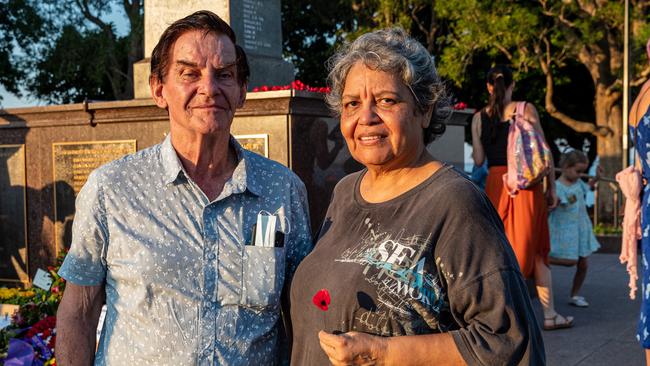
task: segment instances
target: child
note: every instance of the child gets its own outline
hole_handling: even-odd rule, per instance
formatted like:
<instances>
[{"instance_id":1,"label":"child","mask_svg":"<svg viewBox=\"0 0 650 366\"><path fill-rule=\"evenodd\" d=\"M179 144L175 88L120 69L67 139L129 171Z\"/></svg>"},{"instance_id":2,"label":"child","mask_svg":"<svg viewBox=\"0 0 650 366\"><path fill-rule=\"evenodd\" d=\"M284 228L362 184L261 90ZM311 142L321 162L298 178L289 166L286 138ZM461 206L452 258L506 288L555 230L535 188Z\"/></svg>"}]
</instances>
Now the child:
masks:
<instances>
[{"instance_id":1,"label":"child","mask_svg":"<svg viewBox=\"0 0 650 366\"><path fill-rule=\"evenodd\" d=\"M580 178L588 167L588 159L582 151L574 150L562 155L559 165L562 172L560 177L557 181L556 188L559 204L549 215L549 223L551 242L550 262L557 265L572 266L577 265L570 296L569 304L579 307L586 307L590 304L578 294L586 276L588 266L587 257L600 247L593 233L592 225L587 212L585 202L585 197L588 190L593 189L602 169L597 170L596 177L589 180L588 184L583 182Z\"/></svg>"}]
</instances>

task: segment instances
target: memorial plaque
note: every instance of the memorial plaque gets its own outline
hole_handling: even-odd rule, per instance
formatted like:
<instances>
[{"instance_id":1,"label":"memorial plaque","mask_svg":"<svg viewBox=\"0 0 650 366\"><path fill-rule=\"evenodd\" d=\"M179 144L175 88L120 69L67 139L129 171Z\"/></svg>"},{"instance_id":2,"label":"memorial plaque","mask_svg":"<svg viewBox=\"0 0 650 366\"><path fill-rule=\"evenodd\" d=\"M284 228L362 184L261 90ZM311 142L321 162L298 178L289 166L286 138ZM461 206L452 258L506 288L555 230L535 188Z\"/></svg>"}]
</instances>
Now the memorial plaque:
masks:
<instances>
[{"instance_id":1,"label":"memorial plaque","mask_svg":"<svg viewBox=\"0 0 650 366\"><path fill-rule=\"evenodd\" d=\"M25 145L0 145L0 258L4 258L0 263L0 280L12 282L25 282L29 281L26 217L26 190L25 157Z\"/></svg>"},{"instance_id":2,"label":"memorial plaque","mask_svg":"<svg viewBox=\"0 0 650 366\"><path fill-rule=\"evenodd\" d=\"M230 24L236 32L238 41L250 55L261 55L280 58L282 47L281 10L279 1L245 0L231 1L231 20Z\"/></svg>"},{"instance_id":3,"label":"memorial plaque","mask_svg":"<svg viewBox=\"0 0 650 366\"><path fill-rule=\"evenodd\" d=\"M71 226L74 213L74 203L76 196L86 182L89 174L101 165L136 151L136 140L116 141L70 142L52 144L53 154L55 221L55 229L56 247L57 253L64 244L67 248L70 244Z\"/></svg>"},{"instance_id":4,"label":"memorial plaque","mask_svg":"<svg viewBox=\"0 0 650 366\"><path fill-rule=\"evenodd\" d=\"M253 135L236 135L234 136L241 146L246 149L268 158L269 157L268 140L268 134L255 134Z\"/></svg>"}]
</instances>

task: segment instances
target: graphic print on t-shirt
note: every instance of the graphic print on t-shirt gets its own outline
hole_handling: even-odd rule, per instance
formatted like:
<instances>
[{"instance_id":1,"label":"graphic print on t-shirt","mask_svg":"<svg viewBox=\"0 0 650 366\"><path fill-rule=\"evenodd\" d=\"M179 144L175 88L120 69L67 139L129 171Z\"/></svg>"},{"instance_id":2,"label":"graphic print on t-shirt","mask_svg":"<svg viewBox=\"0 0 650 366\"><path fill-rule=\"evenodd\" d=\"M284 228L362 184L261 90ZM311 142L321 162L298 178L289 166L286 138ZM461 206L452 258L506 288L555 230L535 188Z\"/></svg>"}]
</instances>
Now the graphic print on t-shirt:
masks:
<instances>
[{"instance_id":1,"label":"graphic print on t-shirt","mask_svg":"<svg viewBox=\"0 0 650 366\"><path fill-rule=\"evenodd\" d=\"M390 319L399 319L398 323L405 327L406 333L420 333L422 328L441 329L438 318L446 306L443 300L443 289L437 274L431 251L430 237L406 234L403 228L400 232L392 233L381 229L378 224L374 224L367 217L364 222L367 228L358 244L344 251L337 261L364 265L363 278L377 290L375 307L367 312L361 310L355 319L370 331L386 334L392 332L389 328L395 324Z\"/></svg>"}]
</instances>

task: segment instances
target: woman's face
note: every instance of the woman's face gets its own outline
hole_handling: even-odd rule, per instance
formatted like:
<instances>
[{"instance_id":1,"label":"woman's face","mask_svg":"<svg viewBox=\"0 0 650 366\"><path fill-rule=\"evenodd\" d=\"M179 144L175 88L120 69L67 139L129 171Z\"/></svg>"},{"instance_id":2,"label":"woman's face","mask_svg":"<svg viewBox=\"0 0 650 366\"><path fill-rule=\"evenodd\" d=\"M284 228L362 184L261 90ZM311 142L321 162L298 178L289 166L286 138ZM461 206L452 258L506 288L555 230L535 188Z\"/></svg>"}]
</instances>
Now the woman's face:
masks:
<instances>
[{"instance_id":1,"label":"woman's face","mask_svg":"<svg viewBox=\"0 0 650 366\"><path fill-rule=\"evenodd\" d=\"M385 169L406 166L416 160L424 147L423 138L423 129L429 126L431 111L424 114L417 111L414 98L410 90L397 75L368 68L363 62L357 62L348 72L342 96L341 130L353 158L367 167Z\"/></svg>"},{"instance_id":2,"label":"woman's face","mask_svg":"<svg viewBox=\"0 0 650 366\"><path fill-rule=\"evenodd\" d=\"M515 84L514 80L511 85L507 87L506 88L505 94L504 98L509 100L512 99L512 95L514 90ZM494 86L488 83L486 83L487 89L490 95L493 94L494 90Z\"/></svg>"}]
</instances>

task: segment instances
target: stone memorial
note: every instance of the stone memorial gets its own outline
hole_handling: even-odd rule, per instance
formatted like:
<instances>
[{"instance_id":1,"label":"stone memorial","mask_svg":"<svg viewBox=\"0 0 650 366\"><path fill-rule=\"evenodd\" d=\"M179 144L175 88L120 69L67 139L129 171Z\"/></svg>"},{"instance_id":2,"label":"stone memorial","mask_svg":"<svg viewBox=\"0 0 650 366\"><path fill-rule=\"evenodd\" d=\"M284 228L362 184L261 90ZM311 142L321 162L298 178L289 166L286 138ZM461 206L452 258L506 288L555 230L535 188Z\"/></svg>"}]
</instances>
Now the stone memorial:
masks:
<instances>
[{"instance_id":1,"label":"stone memorial","mask_svg":"<svg viewBox=\"0 0 650 366\"><path fill-rule=\"evenodd\" d=\"M26 212L26 195L25 148L25 144L7 144L0 146L0 258L4 258L0 262L0 280L10 282L23 282L28 279L28 266Z\"/></svg>"},{"instance_id":2,"label":"stone memorial","mask_svg":"<svg viewBox=\"0 0 650 366\"><path fill-rule=\"evenodd\" d=\"M138 149L143 149L161 142L170 129L166 110L157 107L150 99L135 100L0 110L0 283L28 283L38 269L52 264L58 250L69 245L75 195L83 184L89 172L97 165ZM243 108L237 111L232 126L232 134L247 148L291 168L306 185L309 196L310 213L313 233L317 230L323 218L333 187L345 175L361 168L351 157L340 133L338 120L331 117L321 94L294 90L249 93ZM471 113L454 113L449 121L446 133L428 147L437 159L450 162L462 170L463 132Z\"/></svg>"},{"instance_id":3,"label":"stone memorial","mask_svg":"<svg viewBox=\"0 0 650 366\"><path fill-rule=\"evenodd\" d=\"M100 102L0 110L0 284L28 285L39 268L45 269L53 263L58 251L69 246L75 198L92 170L105 162L161 142L170 130L167 111L157 107L149 95L148 79L150 65L146 59L134 65L135 100ZM316 233L324 216L333 188L342 177L362 167L351 157L340 132L338 119L332 118L321 93L294 90L248 93L244 107L236 111L231 132L245 148L283 164L293 170L305 184L308 191L312 232ZM235 30L240 44L246 49L251 65L251 86L288 84L293 78L293 67L281 59L280 0L193 0L182 2L163 0L146 0L145 5L145 54L149 55L163 30L172 22L199 9L211 10L223 17ZM436 158L453 164L462 169L464 131L471 113L454 113L449 121L446 134L428 147Z\"/></svg>"},{"instance_id":4,"label":"stone memorial","mask_svg":"<svg viewBox=\"0 0 650 366\"><path fill-rule=\"evenodd\" d=\"M249 83L250 87L265 85L285 85L294 80L294 66L282 58L281 0L196 0L180 2L171 0L146 0L144 4L145 12L144 59L134 65L134 92L135 98L149 98L150 94L148 80L150 72L150 56L162 33L173 22L198 10L209 10L217 14L229 24L235 32L238 43L245 49L251 69L251 74Z\"/></svg>"}]
</instances>

